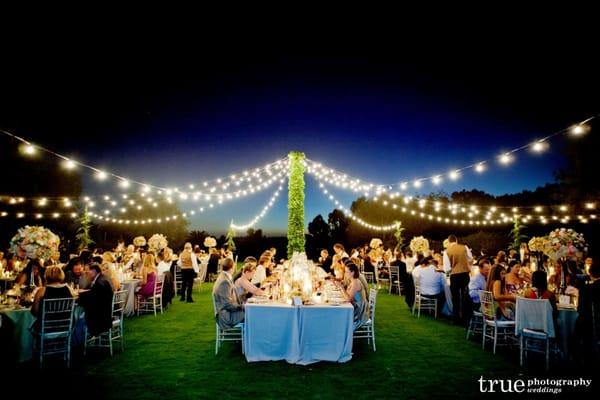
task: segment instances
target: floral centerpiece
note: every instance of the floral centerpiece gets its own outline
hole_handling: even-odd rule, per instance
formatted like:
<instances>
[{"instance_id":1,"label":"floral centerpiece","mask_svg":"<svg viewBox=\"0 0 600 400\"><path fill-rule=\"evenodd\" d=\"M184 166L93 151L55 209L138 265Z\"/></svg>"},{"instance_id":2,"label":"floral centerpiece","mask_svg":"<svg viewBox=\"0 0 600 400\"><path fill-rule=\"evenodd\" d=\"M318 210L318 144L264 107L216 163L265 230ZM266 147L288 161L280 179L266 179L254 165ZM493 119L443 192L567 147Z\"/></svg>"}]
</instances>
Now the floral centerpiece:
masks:
<instances>
[{"instance_id":1,"label":"floral centerpiece","mask_svg":"<svg viewBox=\"0 0 600 400\"><path fill-rule=\"evenodd\" d=\"M146 240L144 236L138 236L133 239L133 244L137 247L141 247L146 245Z\"/></svg>"},{"instance_id":2,"label":"floral centerpiece","mask_svg":"<svg viewBox=\"0 0 600 400\"><path fill-rule=\"evenodd\" d=\"M575 260L581 259L583 257L583 253L587 251L587 247L583 235L576 232L572 229L559 228L552 231L545 239L543 252L552 260L557 260L563 258Z\"/></svg>"},{"instance_id":3,"label":"floral centerpiece","mask_svg":"<svg viewBox=\"0 0 600 400\"><path fill-rule=\"evenodd\" d=\"M535 252L544 252L545 241L546 243L547 241L548 240L544 237L533 237L529 240L528 245L530 251Z\"/></svg>"},{"instance_id":4,"label":"floral centerpiece","mask_svg":"<svg viewBox=\"0 0 600 400\"><path fill-rule=\"evenodd\" d=\"M217 243L215 238L213 237L207 236L204 241L204 246L209 248L216 247Z\"/></svg>"},{"instance_id":5,"label":"floral centerpiece","mask_svg":"<svg viewBox=\"0 0 600 400\"><path fill-rule=\"evenodd\" d=\"M149 248L151 251L158 252L164 249L168 246L168 242L166 236L165 236L161 234L153 234L148 241Z\"/></svg>"},{"instance_id":6,"label":"floral centerpiece","mask_svg":"<svg viewBox=\"0 0 600 400\"><path fill-rule=\"evenodd\" d=\"M429 253L429 241L422 236L416 236L418 237L413 237L413 238L410 243L410 248L413 253L420 253L425 254Z\"/></svg>"},{"instance_id":7,"label":"floral centerpiece","mask_svg":"<svg viewBox=\"0 0 600 400\"><path fill-rule=\"evenodd\" d=\"M26 226L19 229L16 235L12 238L10 243L11 251L20 256L21 257L27 257L33 259L41 258L42 259L49 259L52 254L57 251L60 243L59 237L48 229L41 226Z\"/></svg>"}]
</instances>

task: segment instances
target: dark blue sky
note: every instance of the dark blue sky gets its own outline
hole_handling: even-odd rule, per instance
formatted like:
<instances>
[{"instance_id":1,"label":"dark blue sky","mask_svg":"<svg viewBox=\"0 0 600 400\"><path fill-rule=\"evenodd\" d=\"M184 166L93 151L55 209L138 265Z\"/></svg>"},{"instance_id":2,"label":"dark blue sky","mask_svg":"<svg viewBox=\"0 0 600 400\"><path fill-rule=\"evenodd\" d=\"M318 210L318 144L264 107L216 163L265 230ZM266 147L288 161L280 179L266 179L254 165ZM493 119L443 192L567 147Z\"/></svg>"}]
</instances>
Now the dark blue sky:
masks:
<instances>
[{"instance_id":1,"label":"dark blue sky","mask_svg":"<svg viewBox=\"0 0 600 400\"><path fill-rule=\"evenodd\" d=\"M207 50L197 59L166 51L159 54L129 54L123 50L84 54L72 65L67 54L54 54L56 62L45 65L3 67L5 92L0 113L0 126L79 160L111 170L134 179L164 186L185 186L261 165L285 156L291 150L303 150L309 158L363 179L389 183L429 176L484 159L493 158L502 151L517 147L597 113L598 97L597 65L590 62L578 65L563 57L565 50L554 43L539 44L534 52L525 45L510 48L460 49L440 45L437 52L399 52L386 48L282 52L272 49L255 50L246 48ZM566 164L561 148L564 139L557 139L545 155L517 154L517 162L506 168L494 163L484 175L466 174L453 185L423 186L422 193L476 188L494 194L519 192L553 181L553 172ZM223 206L192 222L192 227L221 233L232 218L241 223L251 219L271 195L270 189L250 199ZM326 215L334 207L314 189L314 180L307 178L306 222L320 213ZM285 232L287 223L285 195L259 227L268 232ZM117 193L116 184L86 185L89 191ZM336 196L349 206L353 196L336 190Z\"/></svg>"}]
</instances>

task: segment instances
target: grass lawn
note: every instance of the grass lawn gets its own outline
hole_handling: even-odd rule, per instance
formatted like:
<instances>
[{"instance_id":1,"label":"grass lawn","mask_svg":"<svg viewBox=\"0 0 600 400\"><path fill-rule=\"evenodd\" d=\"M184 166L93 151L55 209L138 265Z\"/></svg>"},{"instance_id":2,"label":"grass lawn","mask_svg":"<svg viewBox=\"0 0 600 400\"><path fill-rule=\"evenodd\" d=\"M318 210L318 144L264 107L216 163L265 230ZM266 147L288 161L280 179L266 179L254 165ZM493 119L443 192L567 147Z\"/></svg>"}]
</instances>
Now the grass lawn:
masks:
<instances>
[{"instance_id":1,"label":"grass lawn","mask_svg":"<svg viewBox=\"0 0 600 400\"><path fill-rule=\"evenodd\" d=\"M290 365L285 362L246 363L238 344L224 343L218 356L214 355L215 328L209 285L205 285L201 294L195 293L195 303L180 303L178 299L163 315L136 317L125 319L126 348L124 354L117 350L113 358L96 349L84 360L76 356L71 371L58 366L44 370L41 374L29 364L16 369L14 385L28 393L43 392L45 386L55 387L59 396L72 395L83 398L146 399L250 399L254 398L291 399L473 398L482 397L477 380L482 375L488 378L519 378L520 370L514 353L493 356L489 350L481 351L480 341L466 341L464 329L427 316L418 319L410 314L403 298L382 292L378 297L376 317L377 351L373 352L365 340L355 341L353 359L343 364L321 362L307 366ZM534 371L536 376L544 375L539 371Z\"/></svg>"}]
</instances>

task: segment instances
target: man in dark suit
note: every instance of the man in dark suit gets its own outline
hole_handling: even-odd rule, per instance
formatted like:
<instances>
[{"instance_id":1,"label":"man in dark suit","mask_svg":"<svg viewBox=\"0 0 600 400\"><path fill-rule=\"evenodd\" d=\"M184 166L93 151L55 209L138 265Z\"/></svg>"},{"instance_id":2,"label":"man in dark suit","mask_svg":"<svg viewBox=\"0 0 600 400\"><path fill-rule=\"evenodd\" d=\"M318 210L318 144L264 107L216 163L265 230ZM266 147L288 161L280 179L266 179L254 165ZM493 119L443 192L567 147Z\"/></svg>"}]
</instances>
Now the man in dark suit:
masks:
<instances>
[{"instance_id":1,"label":"man in dark suit","mask_svg":"<svg viewBox=\"0 0 600 400\"><path fill-rule=\"evenodd\" d=\"M85 315L87 327L90 335L95 336L110 329L112 325L112 309L113 289L109 280L103 275L99 264L94 263L89 266L87 273L91 283L90 289L79 293L79 302L85 310Z\"/></svg>"}]
</instances>

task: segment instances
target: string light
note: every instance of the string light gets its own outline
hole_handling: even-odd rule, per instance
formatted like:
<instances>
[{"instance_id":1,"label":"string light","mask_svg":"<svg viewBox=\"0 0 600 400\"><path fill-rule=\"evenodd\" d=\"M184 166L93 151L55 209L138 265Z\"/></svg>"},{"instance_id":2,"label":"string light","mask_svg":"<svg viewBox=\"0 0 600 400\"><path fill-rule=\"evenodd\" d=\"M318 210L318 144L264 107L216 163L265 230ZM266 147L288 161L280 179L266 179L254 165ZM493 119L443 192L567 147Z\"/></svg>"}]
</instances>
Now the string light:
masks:
<instances>
[{"instance_id":1,"label":"string light","mask_svg":"<svg viewBox=\"0 0 600 400\"><path fill-rule=\"evenodd\" d=\"M233 219L229 226L236 230L241 231L246 230L252 227L265 216L272 207L275 202L279 196L279 192L283 189L283 186L279 186L275 193L272 196L267 204L262 208L261 212L254 217L248 224L240 225L234 224Z\"/></svg>"},{"instance_id":2,"label":"string light","mask_svg":"<svg viewBox=\"0 0 600 400\"><path fill-rule=\"evenodd\" d=\"M329 167L324 166L320 163L306 159L307 171L310 174L333 185L357 192L365 192L368 198L372 190L388 190L394 187L399 187L400 190L407 190L409 182L403 182L391 184L373 183L353 177ZM596 118L598 116L593 116L579 123L573 129L569 128L563 129L531 143L526 144L503 153L497 157L498 161L503 165L507 165L514 161L515 157L515 153L530 148L534 151L541 152L547 148L550 139L573 130L581 133L589 130L588 122ZM483 160L454 170L446 174L436 174L429 177L416 178L412 182L412 186L419 189L425 181L431 181L434 185L440 183L442 178L446 177L451 180L458 179L464 171L471 169L478 173L482 173L486 171L486 167L490 160Z\"/></svg>"}]
</instances>

